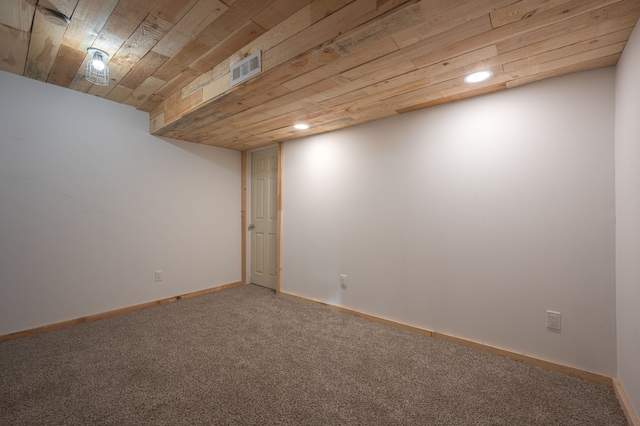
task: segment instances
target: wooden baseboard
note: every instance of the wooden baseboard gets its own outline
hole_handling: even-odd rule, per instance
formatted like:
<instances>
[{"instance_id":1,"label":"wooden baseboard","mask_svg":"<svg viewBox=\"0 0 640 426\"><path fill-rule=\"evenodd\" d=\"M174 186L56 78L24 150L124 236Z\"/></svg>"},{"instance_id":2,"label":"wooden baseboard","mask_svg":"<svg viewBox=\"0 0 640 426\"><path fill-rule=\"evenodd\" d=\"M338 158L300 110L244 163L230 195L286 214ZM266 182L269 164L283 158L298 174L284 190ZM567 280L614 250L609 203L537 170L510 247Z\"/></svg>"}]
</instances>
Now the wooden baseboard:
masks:
<instances>
[{"instance_id":1,"label":"wooden baseboard","mask_svg":"<svg viewBox=\"0 0 640 426\"><path fill-rule=\"evenodd\" d=\"M283 292L278 295L288 298L325 307L337 311L349 314L398 328L436 338L442 340L501 356L518 361L564 374L580 378L589 381L606 385L611 387L613 384L612 378L602 375L563 365L522 354L457 337L418 327L372 315L311 299Z\"/></svg>"},{"instance_id":2,"label":"wooden baseboard","mask_svg":"<svg viewBox=\"0 0 640 426\"><path fill-rule=\"evenodd\" d=\"M630 402L622 385L618 379L614 378L613 381L613 388L623 411L625 415L630 426L640 426L640 419L633 408Z\"/></svg>"},{"instance_id":3,"label":"wooden baseboard","mask_svg":"<svg viewBox=\"0 0 640 426\"><path fill-rule=\"evenodd\" d=\"M233 287L244 284L241 282L236 282L215 287L163 299L145 303L127 307L107 312L92 315L26 330L0 336L0 342L17 339L40 333L51 331L76 325L88 322L107 318L160 305L177 301Z\"/></svg>"}]
</instances>

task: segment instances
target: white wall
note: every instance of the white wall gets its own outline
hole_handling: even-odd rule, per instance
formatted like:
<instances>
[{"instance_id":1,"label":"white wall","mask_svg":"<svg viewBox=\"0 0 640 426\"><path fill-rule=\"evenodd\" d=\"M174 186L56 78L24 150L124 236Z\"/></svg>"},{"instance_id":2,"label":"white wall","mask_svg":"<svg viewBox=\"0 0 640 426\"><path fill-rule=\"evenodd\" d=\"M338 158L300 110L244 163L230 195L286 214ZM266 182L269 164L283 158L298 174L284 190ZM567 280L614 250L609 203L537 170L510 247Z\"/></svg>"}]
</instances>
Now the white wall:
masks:
<instances>
[{"instance_id":1,"label":"white wall","mask_svg":"<svg viewBox=\"0 0 640 426\"><path fill-rule=\"evenodd\" d=\"M126 106L0 71L0 335L230 283L240 281L240 156L238 152L152 137L148 131L148 115ZM154 283L154 270L164 270L163 283Z\"/></svg>"},{"instance_id":2,"label":"white wall","mask_svg":"<svg viewBox=\"0 0 640 426\"><path fill-rule=\"evenodd\" d=\"M615 164L616 168L616 280L617 314L618 376L636 412L640 414L640 222L640 83L638 79L640 64L640 28L636 26L627 44L617 67L616 84L616 120L615 124L616 138Z\"/></svg>"},{"instance_id":3,"label":"white wall","mask_svg":"<svg viewBox=\"0 0 640 426\"><path fill-rule=\"evenodd\" d=\"M614 376L616 371L614 256L614 68L608 68L556 78L505 91L440 106L352 128L285 143L284 154L282 291L599 373ZM562 315L562 333L549 331L545 326L545 310L558 310ZM348 291L339 289L339 274L348 274Z\"/></svg>"}]
</instances>

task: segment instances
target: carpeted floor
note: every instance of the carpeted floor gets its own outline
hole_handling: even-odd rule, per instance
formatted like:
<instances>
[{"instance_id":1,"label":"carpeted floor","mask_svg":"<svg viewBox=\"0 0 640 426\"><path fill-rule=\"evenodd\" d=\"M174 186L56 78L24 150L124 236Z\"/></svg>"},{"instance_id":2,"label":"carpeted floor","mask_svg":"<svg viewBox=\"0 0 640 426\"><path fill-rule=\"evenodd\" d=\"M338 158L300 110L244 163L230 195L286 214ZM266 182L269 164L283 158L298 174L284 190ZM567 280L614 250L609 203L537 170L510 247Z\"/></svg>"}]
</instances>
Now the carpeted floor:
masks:
<instances>
[{"instance_id":1,"label":"carpeted floor","mask_svg":"<svg viewBox=\"0 0 640 426\"><path fill-rule=\"evenodd\" d=\"M0 425L282 425L627 425L626 420L611 388L312 305L275 296L273 291L249 284L124 315L0 344Z\"/></svg>"}]
</instances>

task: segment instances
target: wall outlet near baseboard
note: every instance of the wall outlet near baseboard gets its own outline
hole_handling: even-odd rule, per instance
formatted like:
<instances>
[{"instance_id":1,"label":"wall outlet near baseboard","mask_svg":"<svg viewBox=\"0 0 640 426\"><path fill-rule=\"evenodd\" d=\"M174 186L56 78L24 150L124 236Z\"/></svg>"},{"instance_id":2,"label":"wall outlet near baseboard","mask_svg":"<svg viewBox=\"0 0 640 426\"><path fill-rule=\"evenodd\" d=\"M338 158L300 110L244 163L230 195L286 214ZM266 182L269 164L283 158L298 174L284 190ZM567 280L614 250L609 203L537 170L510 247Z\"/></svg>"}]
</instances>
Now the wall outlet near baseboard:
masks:
<instances>
[{"instance_id":1,"label":"wall outlet near baseboard","mask_svg":"<svg viewBox=\"0 0 640 426\"><path fill-rule=\"evenodd\" d=\"M340 277L340 285L342 289L346 290L347 288L347 275L343 274L341 274Z\"/></svg>"},{"instance_id":2,"label":"wall outlet near baseboard","mask_svg":"<svg viewBox=\"0 0 640 426\"><path fill-rule=\"evenodd\" d=\"M156 270L155 273L155 282L161 282L162 280L162 270Z\"/></svg>"},{"instance_id":3,"label":"wall outlet near baseboard","mask_svg":"<svg viewBox=\"0 0 640 426\"><path fill-rule=\"evenodd\" d=\"M546 327L553 330L556 330L560 331L561 329L561 314L562 313L548 310L546 312Z\"/></svg>"}]
</instances>

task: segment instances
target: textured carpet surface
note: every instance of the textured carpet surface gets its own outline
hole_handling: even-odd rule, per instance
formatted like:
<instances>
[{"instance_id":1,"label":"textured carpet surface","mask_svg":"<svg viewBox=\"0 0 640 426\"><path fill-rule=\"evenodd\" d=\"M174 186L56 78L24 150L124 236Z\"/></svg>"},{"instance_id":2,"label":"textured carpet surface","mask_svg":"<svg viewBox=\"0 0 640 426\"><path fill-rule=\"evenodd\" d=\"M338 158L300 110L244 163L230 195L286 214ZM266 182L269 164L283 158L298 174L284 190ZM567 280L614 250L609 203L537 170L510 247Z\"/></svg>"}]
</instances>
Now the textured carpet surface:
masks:
<instances>
[{"instance_id":1,"label":"textured carpet surface","mask_svg":"<svg viewBox=\"0 0 640 426\"><path fill-rule=\"evenodd\" d=\"M210 425L544 425L627 425L626 420L611 388L305 303L277 297L272 291L251 285L237 287L157 307L0 344L0 425L80 425L97 424Z\"/></svg>"}]
</instances>

